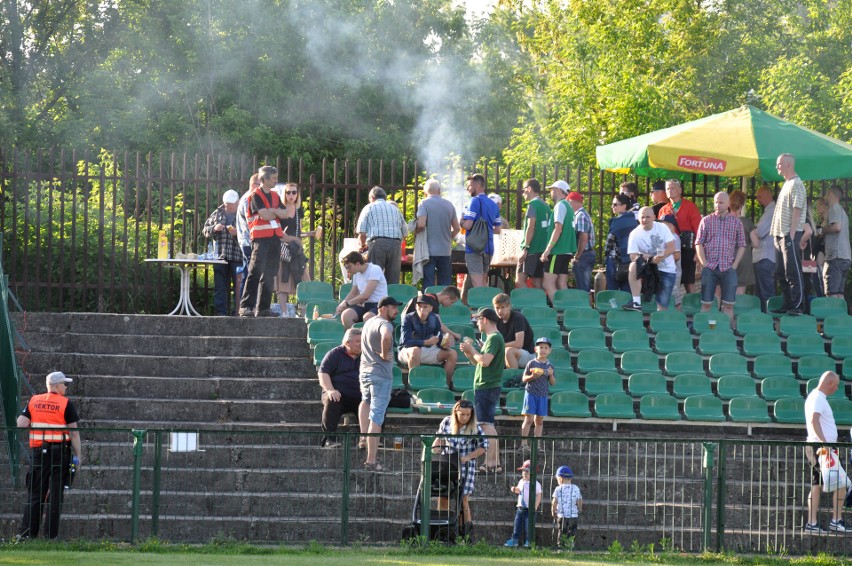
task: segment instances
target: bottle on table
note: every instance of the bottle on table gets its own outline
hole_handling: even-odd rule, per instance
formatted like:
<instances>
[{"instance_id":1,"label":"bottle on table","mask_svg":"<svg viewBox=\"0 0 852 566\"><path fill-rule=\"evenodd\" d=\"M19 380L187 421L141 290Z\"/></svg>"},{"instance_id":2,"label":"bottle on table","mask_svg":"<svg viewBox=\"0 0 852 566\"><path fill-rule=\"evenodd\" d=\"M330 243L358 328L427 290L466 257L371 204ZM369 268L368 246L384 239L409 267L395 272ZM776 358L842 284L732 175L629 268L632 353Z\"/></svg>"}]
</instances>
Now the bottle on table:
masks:
<instances>
[{"instance_id":1,"label":"bottle on table","mask_svg":"<svg viewBox=\"0 0 852 566\"><path fill-rule=\"evenodd\" d=\"M161 230L159 233L158 244L158 250L157 259L169 259L169 244L168 239L166 236L165 230Z\"/></svg>"}]
</instances>

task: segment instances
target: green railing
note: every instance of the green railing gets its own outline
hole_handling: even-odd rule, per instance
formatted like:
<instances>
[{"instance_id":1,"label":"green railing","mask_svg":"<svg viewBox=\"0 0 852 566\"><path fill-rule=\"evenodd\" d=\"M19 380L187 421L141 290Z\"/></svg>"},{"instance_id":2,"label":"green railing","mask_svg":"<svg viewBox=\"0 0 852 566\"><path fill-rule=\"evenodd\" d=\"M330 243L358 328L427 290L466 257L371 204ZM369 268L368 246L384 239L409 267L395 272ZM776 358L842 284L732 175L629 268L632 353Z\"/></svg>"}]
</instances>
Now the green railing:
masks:
<instances>
[{"instance_id":1,"label":"green railing","mask_svg":"<svg viewBox=\"0 0 852 566\"><path fill-rule=\"evenodd\" d=\"M398 544L404 532L411 534L421 472L427 477L432 463L431 443L435 436L387 431L378 457L385 469L377 473L363 469L364 452L357 449L355 434L341 432L342 448L320 449L318 432L284 431L81 429L84 445L83 463L64 504L61 537L136 541L151 537L178 542L205 542L218 537L264 544L299 544L314 540L324 544ZM810 481L803 443L739 440L592 438L545 437L532 453L519 451L520 437L499 437L502 473L478 473L471 503L475 523L474 538L498 545L511 536L516 497L508 489L520 479L519 469L525 459L533 459L533 480L543 486L542 510L530 514L528 531L537 546L556 547L557 539L549 502L556 483L554 472L560 465L570 465L585 500L575 547L602 550L616 541L626 548L636 544L694 552L709 550L782 553L849 552L852 546L843 535L810 536L802 532ZM0 538L14 535L24 500L24 490L5 478L0 479ZM420 534L434 533L429 520L435 516L435 497L420 497L420 509L432 509L420 520ZM829 516L829 497L822 496L820 520L826 526ZM3 432L26 440L26 432L15 429ZM839 445L844 462L852 444Z\"/></svg>"},{"instance_id":2,"label":"green railing","mask_svg":"<svg viewBox=\"0 0 852 566\"><path fill-rule=\"evenodd\" d=\"M13 329L8 310L10 295L8 285L8 277L3 270L2 251L2 234L0 234L0 400L2 400L2 424L7 427L14 427L19 409L20 390L19 371L14 350ZM4 435L11 479L16 482L17 478L19 456L18 445L12 432L7 431Z\"/></svg>"}]
</instances>

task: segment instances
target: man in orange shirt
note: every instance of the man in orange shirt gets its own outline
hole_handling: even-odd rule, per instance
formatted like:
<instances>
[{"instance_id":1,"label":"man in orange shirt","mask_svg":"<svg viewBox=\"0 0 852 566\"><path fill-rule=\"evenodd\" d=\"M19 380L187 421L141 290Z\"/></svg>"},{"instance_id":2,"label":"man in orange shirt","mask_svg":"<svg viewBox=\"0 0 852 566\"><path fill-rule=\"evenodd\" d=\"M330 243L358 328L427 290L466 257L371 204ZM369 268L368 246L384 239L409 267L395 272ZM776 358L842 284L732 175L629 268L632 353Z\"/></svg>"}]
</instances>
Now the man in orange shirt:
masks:
<instances>
[{"instance_id":1,"label":"man in orange shirt","mask_svg":"<svg viewBox=\"0 0 852 566\"><path fill-rule=\"evenodd\" d=\"M657 218L661 220L667 215L671 215L675 217L681 240L681 253L682 281L688 293L695 293L695 239L702 216L696 205L692 202L682 198L682 186L679 180L667 180L665 187L666 193L669 199L669 203L663 206L659 211Z\"/></svg>"}]
</instances>

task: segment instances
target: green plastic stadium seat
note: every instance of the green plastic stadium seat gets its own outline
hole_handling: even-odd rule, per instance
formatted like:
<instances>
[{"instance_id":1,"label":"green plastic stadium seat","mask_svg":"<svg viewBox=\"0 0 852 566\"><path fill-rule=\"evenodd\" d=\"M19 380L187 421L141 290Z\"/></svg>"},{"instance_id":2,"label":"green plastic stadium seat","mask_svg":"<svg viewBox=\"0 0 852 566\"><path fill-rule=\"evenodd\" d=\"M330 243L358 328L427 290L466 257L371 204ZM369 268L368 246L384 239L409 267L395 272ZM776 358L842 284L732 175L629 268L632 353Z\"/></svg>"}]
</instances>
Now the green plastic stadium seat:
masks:
<instances>
[{"instance_id":1,"label":"green plastic stadium seat","mask_svg":"<svg viewBox=\"0 0 852 566\"><path fill-rule=\"evenodd\" d=\"M843 380L852 381L852 358L847 358L843 360L841 368L841 377Z\"/></svg>"},{"instance_id":2,"label":"green plastic stadium seat","mask_svg":"<svg viewBox=\"0 0 852 566\"><path fill-rule=\"evenodd\" d=\"M808 315L803 315L795 316L785 315L780 318L779 334L786 337L793 335L809 335L817 333L817 322L815 317Z\"/></svg>"},{"instance_id":3,"label":"green plastic stadium seat","mask_svg":"<svg viewBox=\"0 0 852 566\"><path fill-rule=\"evenodd\" d=\"M812 316L819 320L822 320L840 313L848 314L848 306L846 300L840 297L816 297L811 300L809 309Z\"/></svg>"},{"instance_id":4,"label":"green plastic stadium seat","mask_svg":"<svg viewBox=\"0 0 852 566\"><path fill-rule=\"evenodd\" d=\"M700 335L710 332L732 334L730 319L726 313L719 311L711 311L709 312L702 312L696 313L693 317L693 332ZM709 320L715 320L716 324L714 329L710 329Z\"/></svg>"},{"instance_id":5,"label":"green plastic stadium seat","mask_svg":"<svg viewBox=\"0 0 852 566\"><path fill-rule=\"evenodd\" d=\"M572 308L566 308L563 313L562 326L568 331L583 328L594 328L601 329L600 315L597 311L592 309Z\"/></svg>"},{"instance_id":6,"label":"green plastic stadium seat","mask_svg":"<svg viewBox=\"0 0 852 566\"><path fill-rule=\"evenodd\" d=\"M319 301L310 301L305 304L303 313L303 317L307 323L312 321L315 308L316 308L319 315L329 314L334 315L337 307L339 303L334 300L321 300Z\"/></svg>"},{"instance_id":7,"label":"green plastic stadium seat","mask_svg":"<svg viewBox=\"0 0 852 566\"><path fill-rule=\"evenodd\" d=\"M424 294L433 294L437 295L440 292L446 287L442 285L433 285L428 287L427 287L423 290Z\"/></svg>"},{"instance_id":8,"label":"green plastic stadium seat","mask_svg":"<svg viewBox=\"0 0 852 566\"><path fill-rule=\"evenodd\" d=\"M706 332L699 337L698 352L706 356L710 356L721 353L737 353L738 351L735 338L733 334L721 332Z\"/></svg>"},{"instance_id":9,"label":"green plastic stadium seat","mask_svg":"<svg viewBox=\"0 0 852 566\"><path fill-rule=\"evenodd\" d=\"M475 402L475 393L473 389L470 389L463 392L461 398L463 400L470 401L471 403Z\"/></svg>"},{"instance_id":10,"label":"green plastic stadium seat","mask_svg":"<svg viewBox=\"0 0 852 566\"><path fill-rule=\"evenodd\" d=\"M676 331L670 330L659 331L654 340L654 350L661 354L668 354L674 352L688 352L693 353L695 349L692 335L685 329Z\"/></svg>"},{"instance_id":11,"label":"green plastic stadium seat","mask_svg":"<svg viewBox=\"0 0 852 566\"><path fill-rule=\"evenodd\" d=\"M647 373L635 373L630 376L628 380L628 392L634 397L642 397L646 395L657 394L668 394L666 379L661 374Z\"/></svg>"},{"instance_id":12,"label":"green plastic stadium seat","mask_svg":"<svg viewBox=\"0 0 852 566\"><path fill-rule=\"evenodd\" d=\"M841 360L852 357L852 336L837 336L832 338L830 346L831 355L833 358Z\"/></svg>"},{"instance_id":13,"label":"green plastic stadium seat","mask_svg":"<svg viewBox=\"0 0 852 566\"><path fill-rule=\"evenodd\" d=\"M646 349L638 351L629 351L624 353L621 358L621 373L628 375L635 373L661 373L659 361L657 354Z\"/></svg>"},{"instance_id":14,"label":"green plastic stadium seat","mask_svg":"<svg viewBox=\"0 0 852 566\"><path fill-rule=\"evenodd\" d=\"M636 415L633 408L633 402L632 398L623 393L604 393L598 396L595 400L595 413L598 418L629 419L635 419Z\"/></svg>"},{"instance_id":15,"label":"green plastic stadium seat","mask_svg":"<svg viewBox=\"0 0 852 566\"><path fill-rule=\"evenodd\" d=\"M712 389L711 382L706 375L694 373L685 373L676 375L673 384L673 395L679 399L685 399L693 396L712 395Z\"/></svg>"},{"instance_id":16,"label":"green plastic stadium seat","mask_svg":"<svg viewBox=\"0 0 852 566\"><path fill-rule=\"evenodd\" d=\"M612 350L617 353L622 353L631 350L649 350L649 338L647 332L643 329L623 329L615 331L612 335Z\"/></svg>"},{"instance_id":17,"label":"green plastic stadium seat","mask_svg":"<svg viewBox=\"0 0 852 566\"><path fill-rule=\"evenodd\" d=\"M587 395L592 396L596 396L603 393L614 392L624 392L622 377L616 373L608 371L593 371L588 374L585 379L585 390Z\"/></svg>"},{"instance_id":18,"label":"green plastic stadium seat","mask_svg":"<svg viewBox=\"0 0 852 566\"><path fill-rule=\"evenodd\" d=\"M468 337L472 339L476 339L476 330L469 322L466 324L448 324L444 321L446 325L450 330L459 334L463 337Z\"/></svg>"},{"instance_id":19,"label":"green plastic stadium seat","mask_svg":"<svg viewBox=\"0 0 852 566\"><path fill-rule=\"evenodd\" d=\"M576 373L572 371L563 369L557 369L555 372L555 384L550 387L550 391L553 393L561 391L580 391L579 383L579 379Z\"/></svg>"},{"instance_id":20,"label":"green plastic stadium seat","mask_svg":"<svg viewBox=\"0 0 852 566\"><path fill-rule=\"evenodd\" d=\"M800 382L786 377L766 377L761 383L761 394L764 399L768 401L774 401L782 398L791 397L801 399Z\"/></svg>"},{"instance_id":21,"label":"green plastic stadium seat","mask_svg":"<svg viewBox=\"0 0 852 566\"><path fill-rule=\"evenodd\" d=\"M736 422L759 423L763 423L772 422L768 414L766 402L758 397L738 397L731 400L728 407L728 411L732 421Z\"/></svg>"},{"instance_id":22,"label":"green plastic stadium seat","mask_svg":"<svg viewBox=\"0 0 852 566\"><path fill-rule=\"evenodd\" d=\"M733 375L733 374L749 376L750 375L747 369L747 359L738 354L724 353L712 355L709 362L709 375L716 377L720 377L723 375Z\"/></svg>"},{"instance_id":23,"label":"green plastic stadium seat","mask_svg":"<svg viewBox=\"0 0 852 566\"><path fill-rule=\"evenodd\" d=\"M804 399L800 398L782 398L775 401L773 411L776 422L780 423L797 424L805 425L804 410Z\"/></svg>"},{"instance_id":24,"label":"green plastic stadium seat","mask_svg":"<svg viewBox=\"0 0 852 566\"><path fill-rule=\"evenodd\" d=\"M852 402L848 399L841 399L829 398L828 400L833 413L836 425L841 426L845 426L852 425Z\"/></svg>"},{"instance_id":25,"label":"green plastic stadium seat","mask_svg":"<svg viewBox=\"0 0 852 566\"><path fill-rule=\"evenodd\" d=\"M703 358L693 352L674 352L667 355L665 359L665 374L673 376L685 373L705 374Z\"/></svg>"},{"instance_id":26,"label":"green plastic stadium seat","mask_svg":"<svg viewBox=\"0 0 852 566\"><path fill-rule=\"evenodd\" d=\"M531 326L547 326L555 328L559 328L559 324L557 318L557 314L556 310L546 306L531 306L525 308L521 311Z\"/></svg>"},{"instance_id":27,"label":"green plastic stadium seat","mask_svg":"<svg viewBox=\"0 0 852 566\"><path fill-rule=\"evenodd\" d=\"M771 316L760 311L743 313L736 317L736 324L735 333L741 336L745 336L749 334L766 333L774 333L774 324Z\"/></svg>"},{"instance_id":28,"label":"green plastic stadium seat","mask_svg":"<svg viewBox=\"0 0 852 566\"><path fill-rule=\"evenodd\" d=\"M518 288L512 290L510 294L511 305L513 309L522 310L527 307L536 306L548 307L546 294L542 289L534 288Z\"/></svg>"},{"instance_id":29,"label":"green plastic stadium seat","mask_svg":"<svg viewBox=\"0 0 852 566\"><path fill-rule=\"evenodd\" d=\"M319 319L308 324L307 331L308 344L312 345L321 341L331 341L340 344L342 340L345 331L342 323L333 319Z\"/></svg>"},{"instance_id":30,"label":"green plastic stadium seat","mask_svg":"<svg viewBox=\"0 0 852 566\"><path fill-rule=\"evenodd\" d=\"M523 410L524 390L515 390L507 393L505 402L504 411L505 414L514 416L521 415Z\"/></svg>"},{"instance_id":31,"label":"green plastic stadium seat","mask_svg":"<svg viewBox=\"0 0 852 566\"><path fill-rule=\"evenodd\" d=\"M831 395L827 397L830 399L846 399L847 397L845 388L847 388L845 384L841 382L837 390ZM806 395L809 395L813 389L817 387L819 382L819 378L812 378L807 382L806 387Z\"/></svg>"},{"instance_id":32,"label":"green plastic stadium seat","mask_svg":"<svg viewBox=\"0 0 852 566\"><path fill-rule=\"evenodd\" d=\"M553 301L553 306L557 311L561 312L569 308L591 308L588 292L578 289L559 289L554 295Z\"/></svg>"},{"instance_id":33,"label":"green plastic stadium seat","mask_svg":"<svg viewBox=\"0 0 852 566\"><path fill-rule=\"evenodd\" d=\"M617 290L606 290L598 293L595 298L595 309L602 313L616 309L621 309L622 306L632 301L632 296L628 292Z\"/></svg>"},{"instance_id":34,"label":"green plastic stadium seat","mask_svg":"<svg viewBox=\"0 0 852 566\"><path fill-rule=\"evenodd\" d=\"M649 301L643 301L641 304L641 312L645 314L650 314L657 311L657 304L655 300Z\"/></svg>"},{"instance_id":35,"label":"green plastic stadium seat","mask_svg":"<svg viewBox=\"0 0 852 566\"><path fill-rule=\"evenodd\" d=\"M571 355L569 351L563 348L553 348L548 359L554 367L556 369L561 369L574 370L571 361Z\"/></svg>"},{"instance_id":36,"label":"green plastic stadium seat","mask_svg":"<svg viewBox=\"0 0 852 566\"><path fill-rule=\"evenodd\" d=\"M752 312L760 312L760 299L754 295L747 295L743 294L741 295L736 295L734 307L734 315L737 317L742 314Z\"/></svg>"},{"instance_id":37,"label":"green plastic stadium seat","mask_svg":"<svg viewBox=\"0 0 852 566\"><path fill-rule=\"evenodd\" d=\"M326 353L340 344L340 342L328 341L317 342L314 346L313 355L313 362L315 366L319 366Z\"/></svg>"},{"instance_id":38,"label":"green plastic stadium seat","mask_svg":"<svg viewBox=\"0 0 852 566\"><path fill-rule=\"evenodd\" d=\"M780 318L781 314L771 312L780 309L784 307L784 301L783 296L772 296L767 301L767 312L775 319Z\"/></svg>"},{"instance_id":39,"label":"green plastic stadium seat","mask_svg":"<svg viewBox=\"0 0 852 566\"><path fill-rule=\"evenodd\" d=\"M724 422L726 419L723 412L723 405L721 400L715 397L706 395L702 396L692 396L685 399L684 404L684 413L687 420L693 421Z\"/></svg>"},{"instance_id":40,"label":"green plastic stadium seat","mask_svg":"<svg viewBox=\"0 0 852 566\"><path fill-rule=\"evenodd\" d=\"M786 344L787 354L791 357L796 358L809 355L825 355L825 343L822 337L816 334L810 334L806 335L793 335L788 338Z\"/></svg>"},{"instance_id":41,"label":"green plastic stadium seat","mask_svg":"<svg viewBox=\"0 0 852 566\"><path fill-rule=\"evenodd\" d=\"M401 368L397 366L393 366L393 371L392 369L393 376L392 387L395 389L405 388L406 387L403 380L403 376Z\"/></svg>"},{"instance_id":42,"label":"green plastic stadium seat","mask_svg":"<svg viewBox=\"0 0 852 566\"><path fill-rule=\"evenodd\" d=\"M550 410L553 416L560 417L590 417L589 402L588 397L582 393L578 392L561 391L553 394L550 400Z\"/></svg>"},{"instance_id":43,"label":"green plastic stadium seat","mask_svg":"<svg viewBox=\"0 0 852 566\"><path fill-rule=\"evenodd\" d=\"M611 310L606 313L606 328L613 332L620 329L637 329L644 330L643 316L641 312L620 310Z\"/></svg>"},{"instance_id":44,"label":"green plastic stadium seat","mask_svg":"<svg viewBox=\"0 0 852 566\"><path fill-rule=\"evenodd\" d=\"M804 356L798 360L797 371L799 379L807 380L820 377L825 371L836 371L836 361L825 355Z\"/></svg>"},{"instance_id":45,"label":"green plastic stadium seat","mask_svg":"<svg viewBox=\"0 0 852 566\"><path fill-rule=\"evenodd\" d=\"M684 295L681 308L683 313L687 316L692 316L701 311L701 298L700 293L689 293ZM714 298L714 303L710 310L718 312L719 304L718 299Z\"/></svg>"},{"instance_id":46,"label":"green plastic stadium seat","mask_svg":"<svg viewBox=\"0 0 852 566\"><path fill-rule=\"evenodd\" d=\"M749 357L753 357L768 354L782 354L781 341L777 334L769 332L754 333L746 334L743 340L743 353Z\"/></svg>"},{"instance_id":47,"label":"green plastic stadium seat","mask_svg":"<svg viewBox=\"0 0 852 566\"><path fill-rule=\"evenodd\" d=\"M422 389L416 393L416 401L414 406L420 414L437 414L441 415L450 414L455 403L455 398L453 393L446 389Z\"/></svg>"},{"instance_id":48,"label":"green plastic stadium seat","mask_svg":"<svg viewBox=\"0 0 852 566\"><path fill-rule=\"evenodd\" d=\"M648 420L680 420L682 418L678 409L678 403L676 399L667 394L650 394L643 396L640 400L639 411L641 418Z\"/></svg>"},{"instance_id":49,"label":"green plastic stadium seat","mask_svg":"<svg viewBox=\"0 0 852 566\"><path fill-rule=\"evenodd\" d=\"M349 294L353 285L350 281L349 283L343 283L339 289L338 294L338 300L341 301Z\"/></svg>"},{"instance_id":50,"label":"green plastic stadium seat","mask_svg":"<svg viewBox=\"0 0 852 566\"><path fill-rule=\"evenodd\" d=\"M717 382L718 397L724 400L729 400L738 397L757 397L755 386L755 382L750 376L742 375L724 375Z\"/></svg>"},{"instance_id":51,"label":"green plastic stadium seat","mask_svg":"<svg viewBox=\"0 0 852 566\"><path fill-rule=\"evenodd\" d=\"M568 334L567 341L567 347L569 351L576 353L585 350L607 350L605 334L600 328L583 328L571 330Z\"/></svg>"},{"instance_id":52,"label":"green plastic stadium seat","mask_svg":"<svg viewBox=\"0 0 852 566\"><path fill-rule=\"evenodd\" d=\"M323 281L303 281L297 284L296 293L298 303L303 304L313 301L334 300L333 288L331 284Z\"/></svg>"},{"instance_id":53,"label":"green plastic stadium seat","mask_svg":"<svg viewBox=\"0 0 852 566\"><path fill-rule=\"evenodd\" d=\"M475 311L482 307L492 308L492 301L495 296L503 292L501 289L490 287L473 287L468 290L467 300L469 307Z\"/></svg>"},{"instance_id":54,"label":"green plastic stadium seat","mask_svg":"<svg viewBox=\"0 0 852 566\"><path fill-rule=\"evenodd\" d=\"M675 310L667 310L665 311L658 311L651 313L649 328L654 334L664 331L687 332L686 316L682 312Z\"/></svg>"},{"instance_id":55,"label":"green plastic stadium seat","mask_svg":"<svg viewBox=\"0 0 852 566\"><path fill-rule=\"evenodd\" d=\"M550 339L554 348L564 347L563 340L563 336L561 332L558 328L550 327L546 327L531 325L533 332L534 340L542 337L546 337Z\"/></svg>"},{"instance_id":56,"label":"green plastic stadium seat","mask_svg":"<svg viewBox=\"0 0 852 566\"><path fill-rule=\"evenodd\" d=\"M418 296L418 290L415 286L406 284L387 284L388 292L388 296L392 297L404 305L409 301Z\"/></svg>"},{"instance_id":57,"label":"green plastic stadium seat","mask_svg":"<svg viewBox=\"0 0 852 566\"><path fill-rule=\"evenodd\" d=\"M442 322L446 325L471 325L471 312L469 308L459 302L457 302L448 307L441 307L439 313Z\"/></svg>"},{"instance_id":58,"label":"green plastic stadium seat","mask_svg":"<svg viewBox=\"0 0 852 566\"><path fill-rule=\"evenodd\" d=\"M754 376L760 379L773 376L788 378L795 378L792 368L792 361L788 357L781 354L767 354L755 357L753 370Z\"/></svg>"},{"instance_id":59,"label":"green plastic stadium seat","mask_svg":"<svg viewBox=\"0 0 852 566\"><path fill-rule=\"evenodd\" d=\"M831 339L837 336L852 336L852 317L844 313L845 314L837 314L826 317L823 323L823 335L827 338Z\"/></svg>"},{"instance_id":60,"label":"green plastic stadium seat","mask_svg":"<svg viewBox=\"0 0 852 566\"><path fill-rule=\"evenodd\" d=\"M598 370L616 372L613 354L608 351L596 350L585 350L578 353L577 364L577 368L579 372L583 374Z\"/></svg>"},{"instance_id":61,"label":"green plastic stadium seat","mask_svg":"<svg viewBox=\"0 0 852 566\"><path fill-rule=\"evenodd\" d=\"M523 373L523 369L515 369L505 368L502 373L502 380L503 384L501 390L503 393L524 387L521 383L521 377ZM507 383L511 383L517 381L518 385L509 386Z\"/></svg>"},{"instance_id":62,"label":"green plastic stadium seat","mask_svg":"<svg viewBox=\"0 0 852 566\"><path fill-rule=\"evenodd\" d=\"M410 370L408 374L408 380L410 388L414 390L447 388L445 371L441 366L421 365Z\"/></svg>"},{"instance_id":63,"label":"green plastic stadium seat","mask_svg":"<svg viewBox=\"0 0 852 566\"><path fill-rule=\"evenodd\" d=\"M453 389L456 391L464 391L473 389L474 376L476 367L472 365L465 366L457 366L453 374Z\"/></svg>"}]
</instances>

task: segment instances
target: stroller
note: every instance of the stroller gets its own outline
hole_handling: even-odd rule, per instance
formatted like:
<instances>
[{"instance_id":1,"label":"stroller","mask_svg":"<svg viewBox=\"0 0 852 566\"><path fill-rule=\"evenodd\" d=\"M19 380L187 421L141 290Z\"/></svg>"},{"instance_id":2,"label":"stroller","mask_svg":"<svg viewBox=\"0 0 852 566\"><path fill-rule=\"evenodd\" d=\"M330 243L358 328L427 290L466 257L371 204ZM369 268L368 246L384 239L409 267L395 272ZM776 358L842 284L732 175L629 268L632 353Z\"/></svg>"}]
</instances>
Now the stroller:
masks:
<instances>
[{"instance_id":1,"label":"stroller","mask_svg":"<svg viewBox=\"0 0 852 566\"><path fill-rule=\"evenodd\" d=\"M458 454L438 454L433 456L432 461L431 477L426 478L422 467L419 485L415 497L412 513L411 524L403 529L402 539L406 540L419 536L421 531L422 496L425 490L429 490L430 508L430 540L454 543L459 534L459 517L461 510L462 492L461 468Z\"/></svg>"}]
</instances>

